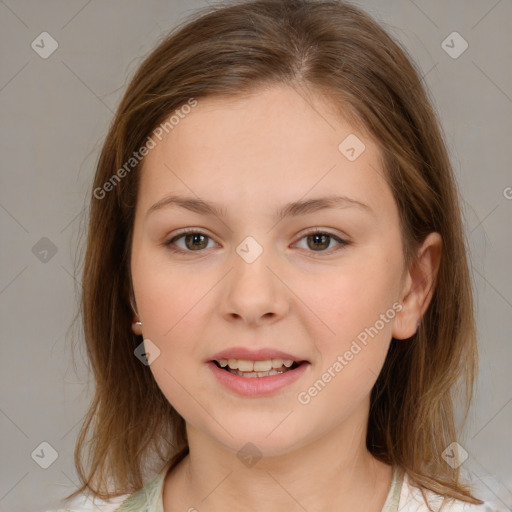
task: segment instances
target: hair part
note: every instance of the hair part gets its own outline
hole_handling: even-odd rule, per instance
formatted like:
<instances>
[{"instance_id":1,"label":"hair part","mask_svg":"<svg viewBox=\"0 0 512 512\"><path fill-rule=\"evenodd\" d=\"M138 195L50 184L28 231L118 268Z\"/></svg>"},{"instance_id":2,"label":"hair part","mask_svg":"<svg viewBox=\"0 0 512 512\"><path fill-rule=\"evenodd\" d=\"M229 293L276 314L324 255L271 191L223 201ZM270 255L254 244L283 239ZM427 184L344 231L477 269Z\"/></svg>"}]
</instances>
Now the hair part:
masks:
<instances>
[{"instance_id":1,"label":"hair part","mask_svg":"<svg viewBox=\"0 0 512 512\"><path fill-rule=\"evenodd\" d=\"M126 90L102 148L92 190L100 189L133 155L161 122L191 98L243 96L280 83L303 93L311 92L328 100L333 112L351 121L372 138L380 149L384 174L398 206L406 265L414 263L415 251L430 232L438 232L443 239L442 258L432 299L417 333L408 340L392 340L384 366L372 390L366 448L378 459L404 468L412 484L443 496L482 504L460 480L459 468L452 469L440 455L457 437L453 410L454 388L464 392L464 423L471 403L478 360L471 284L456 184L438 122L418 72L407 53L369 15L348 3L332 0L255 0L220 4L202 9L176 27L143 62ZM87 244L83 275L82 312L85 342L96 384L95 395L80 432L75 449L75 463L82 486L66 499L88 489L103 499L140 489L152 458L157 471L173 457L176 463L189 452L184 421L162 394L149 369L135 358L132 351L143 340L132 333L130 251L141 166L140 162L100 200L92 193ZM87 448L89 468L83 468ZM110 478L116 490L109 489Z\"/></svg>"}]
</instances>

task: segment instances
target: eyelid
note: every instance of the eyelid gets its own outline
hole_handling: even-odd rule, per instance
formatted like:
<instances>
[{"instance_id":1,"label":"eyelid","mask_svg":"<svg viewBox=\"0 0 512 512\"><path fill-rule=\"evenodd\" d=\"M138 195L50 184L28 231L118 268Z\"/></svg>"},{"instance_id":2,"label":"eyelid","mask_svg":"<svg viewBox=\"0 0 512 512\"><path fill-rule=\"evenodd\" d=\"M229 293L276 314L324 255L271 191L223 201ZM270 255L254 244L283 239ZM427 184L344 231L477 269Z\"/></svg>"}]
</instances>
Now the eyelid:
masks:
<instances>
[{"instance_id":1,"label":"eyelid","mask_svg":"<svg viewBox=\"0 0 512 512\"><path fill-rule=\"evenodd\" d=\"M310 235L319 233L322 234L326 234L343 240L348 242L348 236L346 235L341 234L337 234L333 232L328 228L316 227L312 227L314 228L309 228L299 234L300 238Z\"/></svg>"},{"instance_id":2,"label":"eyelid","mask_svg":"<svg viewBox=\"0 0 512 512\"><path fill-rule=\"evenodd\" d=\"M179 236L184 235L191 233L194 233L201 234L213 239L214 238L201 228L196 228L191 227L187 228L184 228L180 229L173 233L172 237L168 240L171 240Z\"/></svg>"}]
</instances>

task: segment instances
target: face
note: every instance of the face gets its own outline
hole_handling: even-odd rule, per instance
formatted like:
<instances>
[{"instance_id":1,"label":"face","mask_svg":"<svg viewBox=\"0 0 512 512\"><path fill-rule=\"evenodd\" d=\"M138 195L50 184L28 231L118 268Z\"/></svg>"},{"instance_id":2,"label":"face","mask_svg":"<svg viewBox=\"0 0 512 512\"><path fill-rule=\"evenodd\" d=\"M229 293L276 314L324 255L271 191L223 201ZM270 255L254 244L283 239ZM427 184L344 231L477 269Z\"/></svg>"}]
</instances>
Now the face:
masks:
<instances>
[{"instance_id":1,"label":"face","mask_svg":"<svg viewBox=\"0 0 512 512\"><path fill-rule=\"evenodd\" d=\"M242 99L205 98L147 154L142 171L134 227L131 268L137 310L147 351L161 351L149 367L162 392L191 427L235 452L250 440L264 454L282 454L349 425L365 425L368 415L369 395L381 369L397 322L404 282L404 264L398 210L384 177L378 147L368 136L338 117L321 97L307 97L286 86L277 86ZM212 363L218 353L236 348L248 351L234 353L234 359L264 360L271 350L284 352L303 364L275 377L236 377ZM211 204L217 209L206 213L194 203L197 199ZM189 199L188 208L168 200L171 195ZM326 204L314 199L341 197ZM286 208L297 201L307 205ZM273 384L257 384L271 378Z\"/></svg>"}]
</instances>

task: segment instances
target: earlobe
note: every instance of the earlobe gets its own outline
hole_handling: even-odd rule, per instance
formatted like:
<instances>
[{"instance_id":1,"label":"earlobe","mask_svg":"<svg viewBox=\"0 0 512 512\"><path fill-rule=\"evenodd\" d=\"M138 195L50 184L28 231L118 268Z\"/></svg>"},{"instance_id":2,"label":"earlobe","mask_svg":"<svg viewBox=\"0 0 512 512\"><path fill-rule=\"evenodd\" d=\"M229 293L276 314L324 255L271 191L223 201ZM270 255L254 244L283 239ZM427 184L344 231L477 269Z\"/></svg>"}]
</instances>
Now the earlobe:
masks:
<instances>
[{"instance_id":1,"label":"earlobe","mask_svg":"<svg viewBox=\"0 0 512 512\"><path fill-rule=\"evenodd\" d=\"M412 279L410 274L408 271L402 291L400 301L401 309L397 314L394 321L392 333L393 338L398 339L408 339L417 331L414 327L415 323L415 309L413 306L412 299L410 295L412 287Z\"/></svg>"},{"instance_id":2,"label":"earlobe","mask_svg":"<svg viewBox=\"0 0 512 512\"><path fill-rule=\"evenodd\" d=\"M131 294L130 297L130 303L132 310L134 314L134 319L132 325L132 330L134 334L138 336L142 335L142 323L139 319L138 314L136 311L136 308L133 303L133 294Z\"/></svg>"},{"instance_id":3,"label":"earlobe","mask_svg":"<svg viewBox=\"0 0 512 512\"><path fill-rule=\"evenodd\" d=\"M132 323L132 330L135 335L142 335L142 322L141 322L137 320Z\"/></svg>"},{"instance_id":4,"label":"earlobe","mask_svg":"<svg viewBox=\"0 0 512 512\"><path fill-rule=\"evenodd\" d=\"M408 339L416 333L419 324L431 301L434 291L442 253L442 239L438 233L433 232L427 236L417 253L416 258L408 272L402 290L401 301L402 309L395 318L392 335L397 339Z\"/></svg>"}]
</instances>

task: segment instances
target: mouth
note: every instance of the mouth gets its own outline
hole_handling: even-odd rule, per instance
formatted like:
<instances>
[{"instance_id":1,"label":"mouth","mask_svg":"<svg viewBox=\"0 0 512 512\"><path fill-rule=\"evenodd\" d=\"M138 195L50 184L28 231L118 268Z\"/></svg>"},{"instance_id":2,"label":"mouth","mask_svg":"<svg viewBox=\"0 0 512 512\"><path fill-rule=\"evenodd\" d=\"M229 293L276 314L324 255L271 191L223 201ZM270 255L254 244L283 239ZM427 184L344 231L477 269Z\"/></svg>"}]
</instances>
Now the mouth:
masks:
<instances>
[{"instance_id":1,"label":"mouth","mask_svg":"<svg viewBox=\"0 0 512 512\"><path fill-rule=\"evenodd\" d=\"M308 362L306 361L297 361L278 359L273 359L258 361L230 359L212 360L218 368L234 375L246 378L258 378L269 377L293 371Z\"/></svg>"},{"instance_id":2,"label":"mouth","mask_svg":"<svg viewBox=\"0 0 512 512\"><path fill-rule=\"evenodd\" d=\"M244 350L237 351L230 349L229 353L216 354L207 364L217 381L227 390L240 396L253 398L258 397L273 396L285 388L291 386L301 378L308 378L311 363L296 356L282 352L271 350L262 351L258 354ZM242 359L234 359L238 356Z\"/></svg>"}]
</instances>

